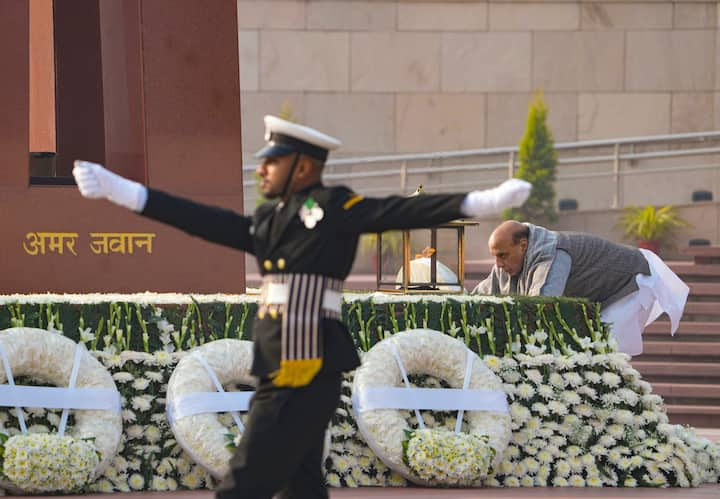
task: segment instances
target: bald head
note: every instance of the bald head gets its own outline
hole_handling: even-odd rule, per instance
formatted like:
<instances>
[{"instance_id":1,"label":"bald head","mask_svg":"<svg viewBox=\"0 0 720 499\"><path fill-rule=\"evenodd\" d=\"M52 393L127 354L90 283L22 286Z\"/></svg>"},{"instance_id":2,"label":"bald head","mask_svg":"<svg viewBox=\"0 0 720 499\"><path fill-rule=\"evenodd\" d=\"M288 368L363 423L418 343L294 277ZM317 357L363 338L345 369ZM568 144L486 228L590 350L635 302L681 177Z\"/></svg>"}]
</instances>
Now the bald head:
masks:
<instances>
[{"instance_id":1,"label":"bald head","mask_svg":"<svg viewBox=\"0 0 720 499\"><path fill-rule=\"evenodd\" d=\"M491 233L489 240L489 245L492 245L497 242L519 243L521 239L529 239L529 227L515 220L510 220L502 223Z\"/></svg>"},{"instance_id":2,"label":"bald head","mask_svg":"<svg viewBox=\"0 0 720 499\"><path fill-rule=\"evenodd\" d=\"M488 242L490 252L495 258L495 264L498 268L503 270L513 276L521 272L529 241L529 227L519 222L510 220L502 223L490 234Z\"/></svg>"}]
</instances>

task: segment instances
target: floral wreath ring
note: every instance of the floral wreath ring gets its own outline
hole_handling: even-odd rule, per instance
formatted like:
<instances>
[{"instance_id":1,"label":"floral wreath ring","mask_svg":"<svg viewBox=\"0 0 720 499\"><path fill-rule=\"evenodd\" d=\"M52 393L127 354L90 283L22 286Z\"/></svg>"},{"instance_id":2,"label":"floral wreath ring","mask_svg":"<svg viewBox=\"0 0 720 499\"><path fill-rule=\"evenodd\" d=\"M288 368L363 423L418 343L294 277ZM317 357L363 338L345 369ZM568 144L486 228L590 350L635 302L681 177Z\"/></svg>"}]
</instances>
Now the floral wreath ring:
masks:
<instances>
[{"instance_id":1,"label":"floral wreath ring","mask_svg":"<svg viewBox=\"0 0 720 499\"><path fill-rule=\"evenodd\" d=\"M359 429L369 446L388 467L412 482L427 486L444 485L478 486L492 469L497 469L511 436L511 420L501 380L461 341L437 331L426 329L417 329L398 333L378 343L363 356L362 365L355 372L353 387L353 409ZM470 476L457 474L458 463L444 463L428 454L422 454L420 465L432 468L432 472L422 473L407 460L408 424L400 409L414 409L422 430L424 426L419 409L458 410L455 434L471 441L479 437L492 449L484 469ZM410 388L406 374L426 374L443 380L450 385L451 389ZM467 423L468 434L459 433L463 417ZM473 467L472 459L466 458L465 465ZM446 464L450 472L441 472ZM439 442L431 435L430 443Z\"/></svg>"},{"instance_id":2,"label":"floral wreath ring","mask_svg":"<svg viewBox=\"0 0 720 499\"><path fill-rule=\"evenodd\" d=\"M120 409L120 396L111 375L103 365L88 352L82 344L77 344L69 338L37 328L17 327L0 331L0 406L13 407L22 433L9 438L4 444L3 479L0 486L11 491L42 492L76 490L95 479L114 460L122 435L122 423ZM21 407L35 407L63 409L57 434L28 434ZM55 387L15 385L16 376L27 376L40 382L55 385ZM65 436L68 412L73 409L75 423Z\"/></svg>"},{"instance_id":3,"label":"floral wreath ring","mask_svg":"<svg viewBox=\"0 0 720 499\"><path fill-rule=\"evenodd\" d=\"M250 373L253 357L253 342L234 339L222 339L209 342L192 350L179 361L168 383L166 403L168 421L179 444L193 459L217 478L222 478L227 474L232 453L228 440L229 429L220 422L217 412L230 412L240 433L245 429L238 413L248 411L250 398L254 392L245 391L225 392L223 386L232 383L255 386L257 381Z\"/></svg>"},{"instance_id":4,"label":"floral wreath ring","mask_svg":"<svg viewBox=\"0 0 720 499\"><path fill-rule=\"evenodd\" d=\"M228 473L234 441L228 439L229 430L219 419L216 413L229 412L241 435L245 431L239 412L247 412L254 391L242 391L226 392L223 386L232 383L253 386L257 385L257 379L250 373L253 357L253 342L234 339L219 339L193 349L179 361L168 383L166 402L167 417L177 441L188 454L215 477L221 479ZM330 433L326 430L325 441L325 458L329 449Z\"/></svg>"}]
</instances>

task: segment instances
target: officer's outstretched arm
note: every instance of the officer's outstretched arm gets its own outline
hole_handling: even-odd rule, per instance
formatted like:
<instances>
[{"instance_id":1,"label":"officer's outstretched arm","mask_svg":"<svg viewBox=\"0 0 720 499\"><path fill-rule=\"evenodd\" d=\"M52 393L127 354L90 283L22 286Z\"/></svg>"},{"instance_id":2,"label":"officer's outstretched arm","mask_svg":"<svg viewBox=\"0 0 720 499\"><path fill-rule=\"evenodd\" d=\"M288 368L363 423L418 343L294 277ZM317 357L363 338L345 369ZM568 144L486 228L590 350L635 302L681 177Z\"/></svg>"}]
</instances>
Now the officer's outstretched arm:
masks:
<instances>
[{"instance_id":1,"label":"officer's outstretched arm","mask_svg":"<svg viewBox=\"0 0 720 499\"><path fill-rule=\"evenodd\" d=\"M338 230L358 233L371 232L378 232L395 229L409 229L433 226L464 217L476 217L497 213L506 208L520 205L527 199L532 185L519 179L511 179L494 188L462 194L424 194L412 197L394 196L383 198L365 198L348 190L338 200L341 208L336 211L341 214L338 225Z\"/></svg>"},{"instance_id":2,"label":"officer's outstretched arm","mask_svg":"<svg viewBox=\"0 0 720 499\"><path fill-rule=\"evenodd\" d=\"M254 253L254 244L250 233L251 219L227 209L202 204L153 189L148 189L143 185L120 176L111 172L99 164L77 160L72 171L79 189L84 197L92 199L107 199L114 203L139 213L144 216L169 225L209 241L238 249L250 253Z\"/></svg>"}]
</instances>

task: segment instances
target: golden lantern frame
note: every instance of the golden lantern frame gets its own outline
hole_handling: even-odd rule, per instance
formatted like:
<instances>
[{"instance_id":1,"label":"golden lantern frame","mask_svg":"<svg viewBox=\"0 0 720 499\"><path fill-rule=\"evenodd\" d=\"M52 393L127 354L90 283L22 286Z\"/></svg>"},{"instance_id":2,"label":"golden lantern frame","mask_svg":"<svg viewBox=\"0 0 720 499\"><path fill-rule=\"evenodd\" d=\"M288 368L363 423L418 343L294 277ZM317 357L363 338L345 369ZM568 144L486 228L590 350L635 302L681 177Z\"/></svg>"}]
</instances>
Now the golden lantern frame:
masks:
<instances>
[{"instance_id":1,"label":"golden lantern frame","mask_svg":"<svg viewBox=\"0 0 720 499\"><path fill-rule=\"evenodd\" d=\"M478 225L478 222L467 220L457 220L446 223L431 227L411 229L402 229L402 253L403 257L402 276L402 282L394 281L386 281L382 279L382 233L377 233L376 260L376 290L386 292L409 293L437 293L441 287L458 286L458 291L443 290L442 293L465 293L464 286L465 278L464 274L465 250L465 231L466 227ZM430 230L430 246L437 251L438 230L456 230L457 244L456 260L457 266L457 282L437 282L437 262L438 254L435 250L430 257L430 282L410 282L410 272L404 269L410 269L410 232L417 230Z\"/></svg>"}]
</instances>

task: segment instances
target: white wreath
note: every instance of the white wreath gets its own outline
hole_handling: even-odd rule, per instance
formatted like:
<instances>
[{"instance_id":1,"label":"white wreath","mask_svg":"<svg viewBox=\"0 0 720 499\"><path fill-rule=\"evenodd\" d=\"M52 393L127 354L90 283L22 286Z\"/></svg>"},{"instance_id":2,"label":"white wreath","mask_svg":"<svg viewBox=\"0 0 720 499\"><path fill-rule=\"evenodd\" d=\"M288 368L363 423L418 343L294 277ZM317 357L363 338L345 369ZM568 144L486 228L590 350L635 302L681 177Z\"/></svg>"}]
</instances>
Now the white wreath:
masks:
<instances>
[{"instance_id":1,"label":"white wreath","mask_svg":"<svg viewBox=\"0 0 720 499\"><path fill-rule=\"evenodd\" d=\"M207 343L194 349L179 361L168 383L167 400L168 420L178 442L191 457L217 478L223 478L229 470L229 464L233 451L226 447L228 430L220 421L217 413L234 409L246 412L251 392L228 392L223 394L224 386L233 383L255 386L257 381L250 373L253 356L253 342L233 339L222 339ZM241 432L243 428L238 415L233 414Z\"/></svg>"},{"instance_id":2,"label":"white wreath","mask_svg":"<svg viewBox=\"0 0 720 499\"><path fill-rule=\"evenodd\" d=\"M253 357L253 342L233 339L222 339L207 343L194 349L179 361L168 383L166 404L168 418L172 430L179 444L194 460L217 478L221 479L228 473L232 450L227 447L229 431L218 418L218 412L231 412L240 434L245 430L238 412L247 412L252 392L224 392L224 386L233 383L255 386L258 380L250 373ZM325 458L329 449L330 432L326 430L325 441Z\"/></svg>"},{"instance_id":3,"label":"white wreath","mask_svg":"<svg viewBox=\"0 0 720 499\"><path fill-rule=\"evenodd\" d=\"M447 410L450 405L457 410L463 405L469 408L466 412L460 412L458 420L465 416L470 433L489 435L489 445L497 451L491 467L497 469L511 436L511 424L501 380L461 341L439 332L425 328L398 333L380 342L364 355L361 366L355 372L353 388L353 409L360 431L370 447L387 466L409 480L424 485L439 485L443 482L422 479L410 470L403 461L402 441L406 439L405 431L409 426L399 409L426 409ZM446 381L453 390L400 388L404 377L403 369L409 374L426 374ZM480 479L468 485L481 485ZM456 483L443 483L447 485L459 485Z\"/></svg>"},{"instance_id":4,"label":"white wreath","mask_svg":"<svg viewBox=\"0 0 720 499\"><path fill-rule=\"evenodd\" d=\"M95 448L102 454L90 480L100 475L115 457L122 435L122 423L120 411L120 396L111 375L103 365L81 346L61 335L34 328L18 327L0 331L0 367L0 396L5 406L58 408L73 409L75 422L69 435L76 439L92 439ZM60 388L14 386L10 381L19 376L27 376L44 383L56 385ZM12 484L1 482L1 486L11 490L15 488ZM74 383L72 388L61 388L69 386L74 373ZM102 410L93 409L100 406L108 407ZM79 362L74 366L73 358Z\"/></svg>"}]
</instances>

